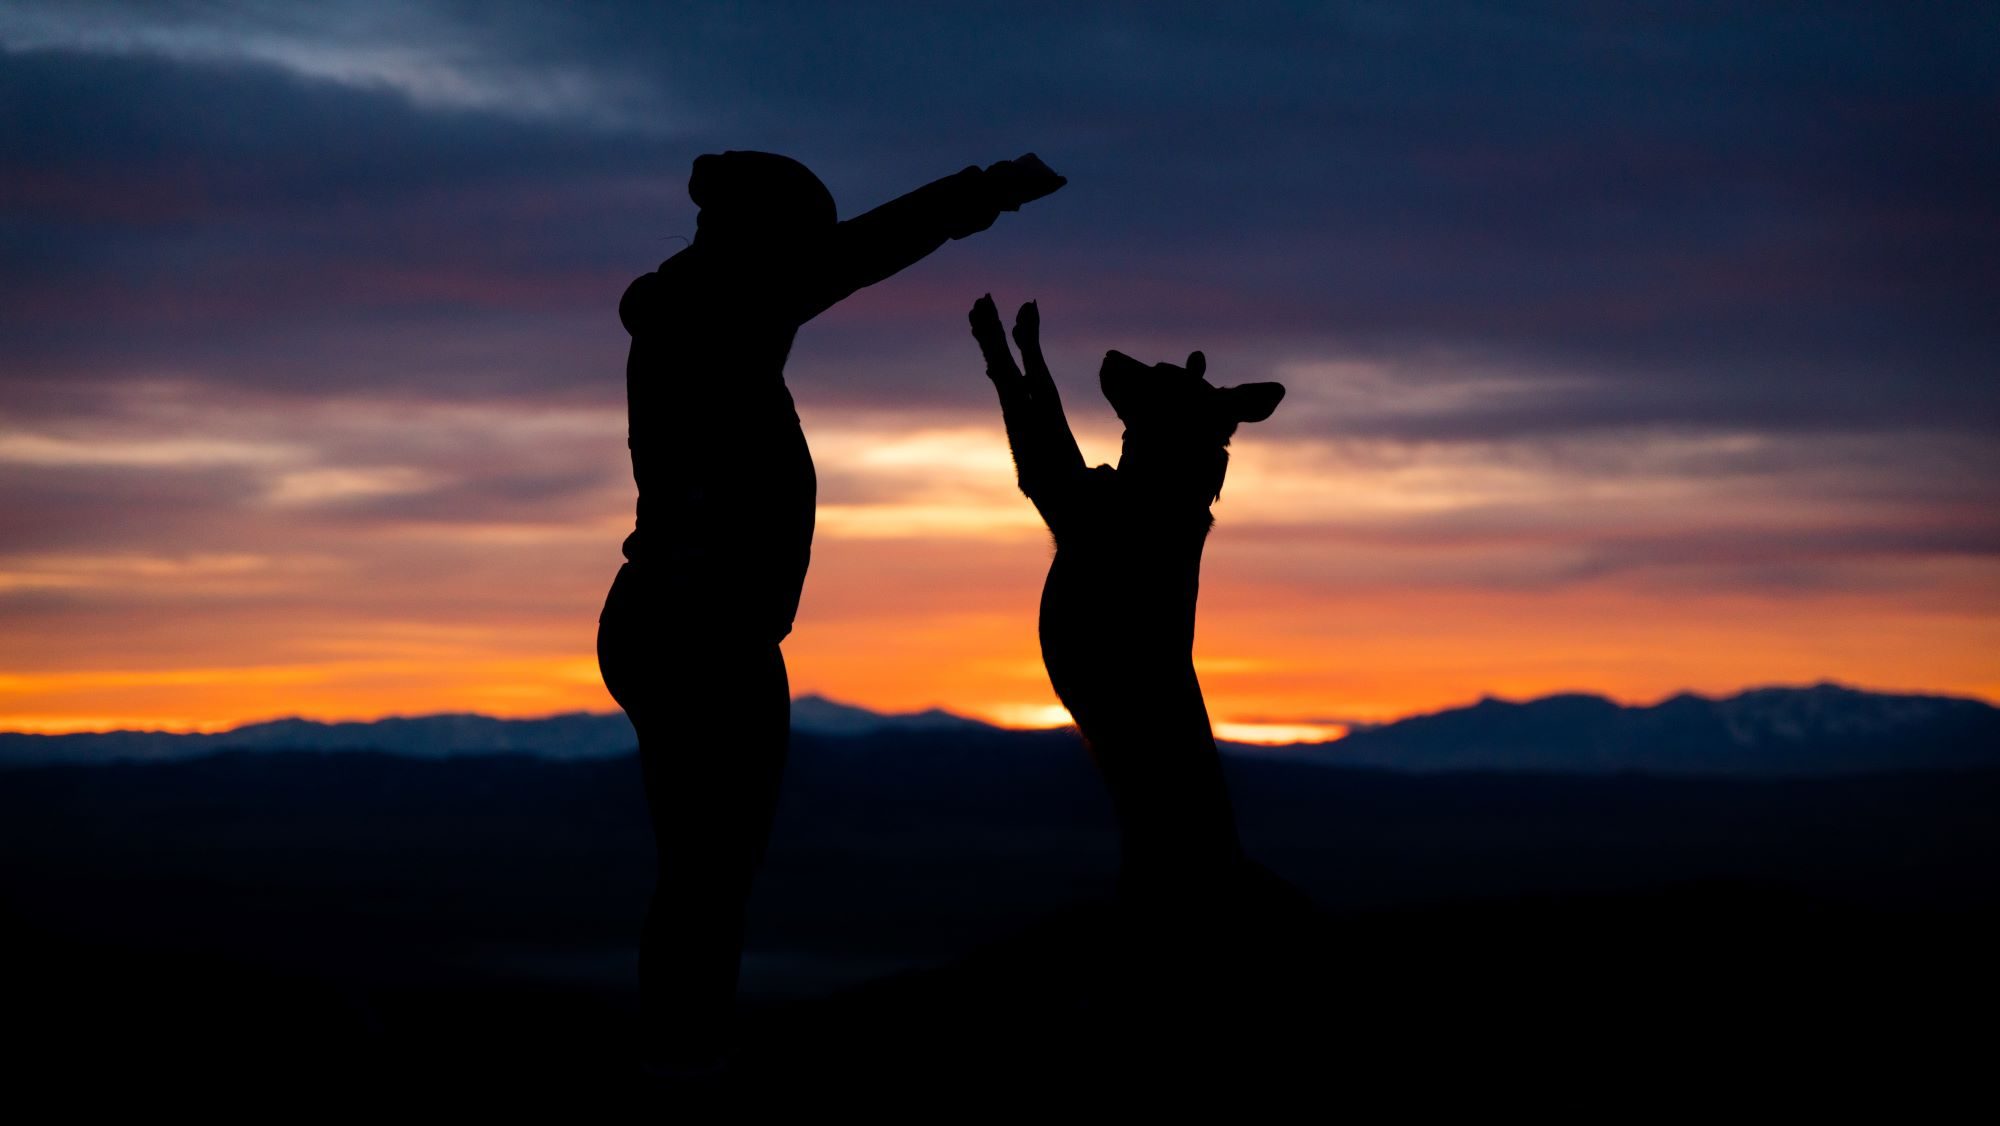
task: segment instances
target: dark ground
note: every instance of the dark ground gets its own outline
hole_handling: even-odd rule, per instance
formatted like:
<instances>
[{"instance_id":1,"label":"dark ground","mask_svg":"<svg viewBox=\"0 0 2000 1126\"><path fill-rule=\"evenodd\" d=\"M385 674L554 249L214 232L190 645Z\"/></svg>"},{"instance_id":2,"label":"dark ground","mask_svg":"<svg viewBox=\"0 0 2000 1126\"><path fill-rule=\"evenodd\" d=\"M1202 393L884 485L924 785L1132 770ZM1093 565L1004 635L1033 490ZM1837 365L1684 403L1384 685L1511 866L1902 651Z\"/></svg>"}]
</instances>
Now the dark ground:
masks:
<instances>
[{"instance_id":1,"label":"dark ground","mask_svg":"<svg viewBox=\"0 0 2000 1126\"><path fill-rule=\"evenodd\" d=\"M238 754L173 764L30 769L0 775L0 862L8 921L9 1086L57 1093L72 1112L177 1106L277 1115L314 1107L571 1108L588 1120L722 1099L733 1106L949 1105L948 1119L1021 1101L1084 1097L1176 1107L1214 1097L1240 1104L1302 1093L1325 1108L1568 1107L1623 1116L1639 1107L1881 1105L1902 1115L1990 1075L2000 894L2000 774L1921 774L1790 781L1398 775L1236 760L1231 778L1253 853L1319 905L1303 915L1276 898L1190 908L1182 921L1126 918L1110 901L1114 855L1102 802L1073 743L1061 736L802 739L770 865L754 908L736 1067L709 1085L668 1087L640 1079L631 1057L630 955L651 861L632 760L560 764L519 757L426 761L363 754Z\"/></svg>"}]
</instances>

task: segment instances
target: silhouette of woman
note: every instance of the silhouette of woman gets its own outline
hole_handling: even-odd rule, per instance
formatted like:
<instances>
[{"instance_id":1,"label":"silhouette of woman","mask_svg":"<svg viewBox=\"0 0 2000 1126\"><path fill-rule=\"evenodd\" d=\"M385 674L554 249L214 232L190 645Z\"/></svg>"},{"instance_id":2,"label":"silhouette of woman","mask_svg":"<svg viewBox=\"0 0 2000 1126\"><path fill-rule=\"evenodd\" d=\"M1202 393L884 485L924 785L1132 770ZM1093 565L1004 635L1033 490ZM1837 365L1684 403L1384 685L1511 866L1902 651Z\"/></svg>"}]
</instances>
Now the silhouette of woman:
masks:
<instances>
[{"instance_id":1,"label":"silhouette of woman","mask_svg":"<svg viewBox=\"0 0 2000 1126\"><path fill-rule=\"evenodd\" d=\"M696 159L688 190L699 210L694 242L628 287L618 312L632 339L627 371L630 452L639 495L637 521L600 617L597 654L605 684L636 728L660 871L642 935L639 976L648 1065L671 1070L705 1067L721 1058L736 988L745 903L769 833L788 743L789 687L779 644L790 632L808 565L816 490L814 468L782 372L798 328L854 291L889 277L951 240L985 230L1002 212L1049 194L1066 183L1032 154L951 175L842 223L828 190L803 164L773 153L732 151Z\"/></svg>"}]
</instances>

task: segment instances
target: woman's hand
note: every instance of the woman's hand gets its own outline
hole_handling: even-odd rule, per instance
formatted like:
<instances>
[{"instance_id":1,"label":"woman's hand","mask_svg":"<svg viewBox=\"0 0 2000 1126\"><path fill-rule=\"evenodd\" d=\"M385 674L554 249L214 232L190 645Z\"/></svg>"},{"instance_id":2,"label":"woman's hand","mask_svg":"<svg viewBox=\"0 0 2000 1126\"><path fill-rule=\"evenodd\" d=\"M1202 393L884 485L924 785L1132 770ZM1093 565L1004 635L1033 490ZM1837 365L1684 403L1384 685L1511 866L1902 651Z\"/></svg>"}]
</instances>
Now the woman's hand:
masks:
<instances>
[{"instance_id":1,"label":"woman's hand","mask_svg":"<svg viewBox=\"0 0 2000 1126\"><path fill-rule=\"evenodd\" d=\"M1051 194L1067 184L1066 178L1054 172L1032 152L1012 160L998 162L985 168L986 184L999 210L1016 211L1024 204Z\"/></svg>"}]
</instances>

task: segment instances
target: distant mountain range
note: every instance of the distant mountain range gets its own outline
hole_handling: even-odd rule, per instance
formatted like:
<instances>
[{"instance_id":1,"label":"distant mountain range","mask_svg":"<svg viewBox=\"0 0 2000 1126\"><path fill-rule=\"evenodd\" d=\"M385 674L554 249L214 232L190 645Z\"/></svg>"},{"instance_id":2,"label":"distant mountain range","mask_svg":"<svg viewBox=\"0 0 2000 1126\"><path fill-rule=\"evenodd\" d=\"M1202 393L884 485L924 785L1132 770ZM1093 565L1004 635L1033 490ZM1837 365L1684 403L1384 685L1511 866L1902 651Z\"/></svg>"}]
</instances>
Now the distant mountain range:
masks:
<instances>
[{"instance_id":1,"label":"distant mountain range","mask_svg":"<svg viewBox=\"0 0 2000 1126\"><path fill-rule=\"evenodd\" d=\"M450 713L362 722L328 723L292 718L250 724L224 732L201 734L136 731L52 735L0 732L0 767L56 763L171 760L233 750L366 750L429 758L474 754L524 754L556 759L593 759L627 754L637 746L633 730L624 714L577 712L532 719L503 719L478 714ZM937 709L905 714L886 714L808 694L793 701L792 728L815 735L862 737L885 731L936 732L1000 729Z\"/></svg>"},{"instance_id":2,"label":"distant mountain range","mask_svg":"<svg viewBox=\"0 0 2000 1126\"><path fill-rule=\"evenodd\" d=\"M1923 695L1890 695L1825 683L1805 687L1768 687L1717 700L1687 693L1650 706L1625 706L1591 695L1558 695L1521 703L1494 699L1355 732L1342 741L1296 749L1302 755L1332 764L1423 771L1495 771L1733 775L1790 775L2000 767L2000 708L1973 699Z\"/></svg>"},{"instance_id":3,"label":"distant mountain range","mask_svg":"<svg viewBox=\"0 0 2000 1126\"><path fill-rule=\"evenodd\" d=\"M1425 772L1622 773L1772 776L2000 767L2000 708L1969 698L1874 693L1824 682L1815 686L1761 688L1718 700L1686 693L1651 706L1626 706L1591 695L1558 695L1520 703L1495 699L1356 731L1336 742L1273 748L1225 744L1225 752L1246 757L1279 757L1293 762ZM333 724L287 718L208 735L125 731L60 735L0 733L0 766L173 760L232 750L368 750L428 758L475 754L516 754L555 759L605 758L630 753L636 741L622 714L571 713L538 719L501 719L475 714L446 714ZM998 728L938 709L906 714L882 714L812 695L794 701L793 729L817 736L864 740L899 734L1006 734Z\"/></svg>"}]
</instances>

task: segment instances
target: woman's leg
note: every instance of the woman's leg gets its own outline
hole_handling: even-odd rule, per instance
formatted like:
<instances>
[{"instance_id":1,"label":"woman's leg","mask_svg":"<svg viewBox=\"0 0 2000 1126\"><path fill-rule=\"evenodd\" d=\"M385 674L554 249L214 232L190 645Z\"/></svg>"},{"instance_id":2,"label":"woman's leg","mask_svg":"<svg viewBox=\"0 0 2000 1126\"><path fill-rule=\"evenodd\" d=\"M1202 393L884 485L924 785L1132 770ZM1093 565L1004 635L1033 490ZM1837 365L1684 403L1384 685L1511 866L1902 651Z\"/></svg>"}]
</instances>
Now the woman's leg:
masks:
<instances>
[{"instance_id":1,"label":"woman's leg","mask_svg":"<svg viewBox=\"0 0 2000 1126\"><path fill-rule=\"evenodd\" d=\"M789 690L782 654L775 643L740 644L731 640L697 640L693 630L663 635L614 614L620 600L616 587L599 631L599 659L608 685L637 731L658 863L658 877L642 935L639 974L648 1053L663 1060L691 1062L719 1055L726 1046L737 980L747 899L771 829L789 737Z\"/></svg>"},{"instance_id":2,"label":"woman's leg","mask_svg":"<svg viewBox=\"0 0 2000 1126\"><path fill-rule=\"evenodd\" d=\"M642 940L640 979L649 1037L673 1055L718 1053L726 1041L737 983L747 900L770 834L788 742L789 699L784 662L776 644L753 649L710 651L704 660L687 662L670 696L677 705L640 732L640 751L655 834L659 873Z\"/></svg>"}]
</instances>

